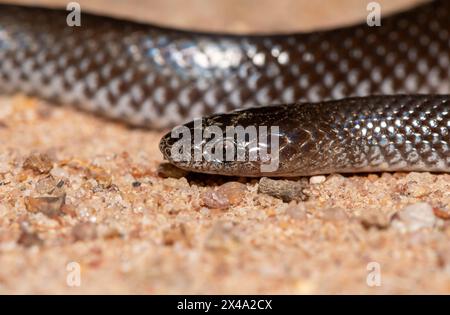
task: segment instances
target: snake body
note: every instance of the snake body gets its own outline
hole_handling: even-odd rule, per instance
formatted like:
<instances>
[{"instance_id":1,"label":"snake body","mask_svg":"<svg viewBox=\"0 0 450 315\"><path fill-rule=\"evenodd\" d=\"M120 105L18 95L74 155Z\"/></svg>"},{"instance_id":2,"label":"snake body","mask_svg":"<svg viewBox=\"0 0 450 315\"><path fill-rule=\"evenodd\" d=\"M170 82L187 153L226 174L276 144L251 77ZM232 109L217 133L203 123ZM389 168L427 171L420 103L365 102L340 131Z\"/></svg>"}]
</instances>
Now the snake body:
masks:
<instances>
[{"instance_id":1,"label":"snake body","mask_svg":"<svg viewBox=\"0 0 450 315\"><path fill-rule=\"evenodd\" d=\"M82 109L138 126L157 129L170 127L200 116L207 116L204 126L279 125L280 147L279 168L267 175L292 176L339 172L408 170L450 172L449 134L450 68L450 1L438 0L382 19L382 27L370 27L366 24L312 33L277 35L232 35L182 31L83 13L80 27L69 27L66 22L68 11L7 5L0 5L0 92L7 93L21 92L61 104L72 104ZM259 168L264 161L174 161L171 149L176 141L168 134L161 141L160 148L167 159L180 167L196 171L229 175L259 176L266 174ZM244 108L250 109L229 114L215 114ZM263 107L258 106L271 104L292 104Z\"/></svg>"}]
</instances>

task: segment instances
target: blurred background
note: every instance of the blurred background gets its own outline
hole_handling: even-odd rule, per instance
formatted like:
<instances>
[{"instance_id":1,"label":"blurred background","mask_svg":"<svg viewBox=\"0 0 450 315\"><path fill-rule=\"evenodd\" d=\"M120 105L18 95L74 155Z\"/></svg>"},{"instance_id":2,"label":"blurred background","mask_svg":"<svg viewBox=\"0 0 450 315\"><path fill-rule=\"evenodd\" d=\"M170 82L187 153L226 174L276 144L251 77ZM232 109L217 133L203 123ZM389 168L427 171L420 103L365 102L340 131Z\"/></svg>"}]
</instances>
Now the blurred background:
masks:
<instances>
[{"instance_id":1,"label":"blurred background","mask_svg":"<svg viewBox=\"0 0 450 315\"><path fill-rule=\"evenodd\" d=\"M366 6L372 0L324 0L320 1L304 0L77 0L81 8L93 12L141 21L157 23L161 25L201 30L235 32L239 33L246 32L282 32L305 31L322 28L328 28L338 25L349 24L366 19L367 13ZM424 0L377 0L382 9L382 15L393 11L402 10ZM65 0L0 0L2 2L21 4L41 5L55 7L65 7L69 1Z\"/></svg>"}]
</instances>

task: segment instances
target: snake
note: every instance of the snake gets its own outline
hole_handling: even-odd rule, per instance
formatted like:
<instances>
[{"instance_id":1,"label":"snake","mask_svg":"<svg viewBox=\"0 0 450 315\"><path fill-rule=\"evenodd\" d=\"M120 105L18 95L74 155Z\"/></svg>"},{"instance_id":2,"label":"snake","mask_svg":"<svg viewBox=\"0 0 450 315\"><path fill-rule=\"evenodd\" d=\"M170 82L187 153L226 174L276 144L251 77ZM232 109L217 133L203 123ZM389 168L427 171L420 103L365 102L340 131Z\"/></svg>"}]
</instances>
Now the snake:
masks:
<instances>
[{"instance_id":1,"label":"snake","mask_svg":"<svg viewBox=\"0 0 450 315\"><path fill-rule=\"evenodd\" d=\"M283 177L338 173L409 171L450 172L450 34L450 1L435 0L381 18L381 26L370 26L366 23L302 33L270 34L227 34L182 30L81 12L81 26L67 24L68 11L56 9L0 4L0 92L5 94L22 93L57 104L70 105L85 111L134 126L158 130L176 127L162 137L159 146L164 158L176 166L191 171L213 174L254 177L263 176ZM226 133L228 127L244 132L244 136ZM200 140L188 137L182 132L200 133ZM222 149L229 150L231 159L221 157ZM262 131L255 137L249 136L253 130ZM267 165L277 165L273 170Z\"/></svg>"}]
</instances>

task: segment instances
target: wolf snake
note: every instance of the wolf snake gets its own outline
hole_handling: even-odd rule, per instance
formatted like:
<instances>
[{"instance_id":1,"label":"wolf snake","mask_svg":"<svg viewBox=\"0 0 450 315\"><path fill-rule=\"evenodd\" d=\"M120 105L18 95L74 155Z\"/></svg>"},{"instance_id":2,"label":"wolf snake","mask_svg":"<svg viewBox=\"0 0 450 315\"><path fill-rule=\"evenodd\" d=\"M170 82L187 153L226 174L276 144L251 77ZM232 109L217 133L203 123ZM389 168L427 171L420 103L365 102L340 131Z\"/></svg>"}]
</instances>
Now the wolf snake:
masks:
<instances>
[{"instance_id":1,"label":"wolf snake","mask_svg":"<svg viewBox=\"0 0 450 315\"><path fill-rule=\"evenodd\" d=\"M279 167L275 172L261 172L262 159L254 161L174 161L171 149L176 140L169 133L161 139L160 147L164 157L181 168L207 173L248 176L294 176L341 172L418 171L450 172L450 118L450 1L438 0L383 18L380 27L369 27L366 23L337 29L309 33L276 35L243 35L213 34L184 31L83 13L81 27L71 27L66 24L67 11L8 5L0 5L0 93L23 93L61 104L71 104L81 109L137 126L157 129L168 128L204 115L203 126L279 126ZM194 132L192 121L185 126ZM226 114L222 113L245 108L249 109Z\"/></svg>"}]
</instances>

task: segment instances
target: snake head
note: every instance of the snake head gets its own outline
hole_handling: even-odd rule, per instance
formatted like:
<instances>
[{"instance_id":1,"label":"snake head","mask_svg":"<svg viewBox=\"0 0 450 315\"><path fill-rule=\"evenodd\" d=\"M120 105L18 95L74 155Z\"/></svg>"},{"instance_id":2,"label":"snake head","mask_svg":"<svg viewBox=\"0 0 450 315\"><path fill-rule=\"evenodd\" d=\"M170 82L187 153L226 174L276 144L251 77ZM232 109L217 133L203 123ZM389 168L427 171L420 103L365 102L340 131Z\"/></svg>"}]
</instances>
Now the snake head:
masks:
<instances>
[{"instance_id":1,"label":"snake head","mask_svg":"<svg viewBox=\"0 0 450 315\"><path fill-rule=\"evenodd\" d=\"M296 137L291 133L292 125L295 121L290 114L290 106L283 105L237 111L226 114L218 114L203 118L194 120L188 123L174 128L161 139L160 149L166 159L177 167L191 171L214 174L241 176L290 176L290 171L279 161L285 161L293 156L297 144L291 142Z\"/></svg>"}]
</instances>

